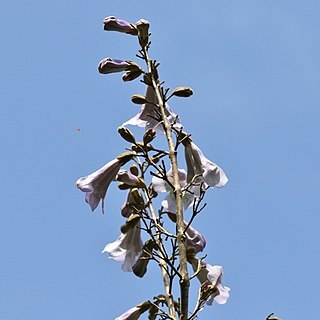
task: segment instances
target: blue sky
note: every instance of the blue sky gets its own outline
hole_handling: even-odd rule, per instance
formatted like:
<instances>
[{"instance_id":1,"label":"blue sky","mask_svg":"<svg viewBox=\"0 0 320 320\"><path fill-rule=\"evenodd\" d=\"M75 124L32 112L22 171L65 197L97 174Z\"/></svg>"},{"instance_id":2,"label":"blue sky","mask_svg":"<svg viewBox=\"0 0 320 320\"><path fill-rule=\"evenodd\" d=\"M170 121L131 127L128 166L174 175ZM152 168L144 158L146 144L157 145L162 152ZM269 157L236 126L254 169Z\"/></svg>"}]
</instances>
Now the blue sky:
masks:
<instances>
[{"instance_id":1,"label":"blue sky","mask_svg":"<svg viewBox=\"0 0 320 320\"><path fill-rule=\"evenodd\" d=\"M124 84L119 75L104 76L97 74L97 63L105 57L134 60L138 46L134 37L102 31L102 19L112 14L132 22L145 18L151 22L152 42L151 56L161 62L160 75L170 87L185 85L194 88L194 96L186 100L174 100L171 105L206 156L221 166L229 177L229 184L221 190L209 190L207 208L194 224L207 238L207 262L224 266L224 284L232 289L227 305L207 308L200 314L200 319L263 319L272 311L285 320L312 319L317 312L319 280L319 196L320 44L319 2L310 0L254 1L162 1L158 3L143 0L138 2L122 1L19 1L12 0L0 3L1 61L1 104L0 119L2 183L1 191L0 246L1 253L0 278L0 318L4 320L112 319L141 301L151 298L162 291L161 277L156 267L151 267L148 275L141 280L120 271L120 265L101 254L102 247L117 238L122 220L118 211L124 198L114 185L108 192L105 215L91 213L84 201L84 195L73 185L78 178L95 170L121 152L125 146L115 129L138 110L129 100L133 93L143 93L144 87L137 82Z\"/></svg>"}]
</instances>

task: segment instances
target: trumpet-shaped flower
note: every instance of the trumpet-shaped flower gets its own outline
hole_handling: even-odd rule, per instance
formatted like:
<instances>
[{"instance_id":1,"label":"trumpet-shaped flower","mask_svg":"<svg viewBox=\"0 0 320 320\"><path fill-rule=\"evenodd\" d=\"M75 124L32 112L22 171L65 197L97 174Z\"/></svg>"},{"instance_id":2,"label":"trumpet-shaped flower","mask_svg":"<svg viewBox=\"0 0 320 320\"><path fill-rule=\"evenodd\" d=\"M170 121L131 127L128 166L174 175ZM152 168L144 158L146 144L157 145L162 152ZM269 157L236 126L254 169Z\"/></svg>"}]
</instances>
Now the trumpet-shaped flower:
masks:
<instances>
[{"instance_id":1,"label":"trumpet-shaped flower","mask_svg":"<svg viewBox=\"0 0 320 320\"><path fill-rule=\"evenodd\" d=\"M186 244L189 250L189 248L192 248L194 253L195 254L196 254L203 251L206 245L206 241L203 235L201 234L195 229L190 225L186 231L185 230L186 240ZM185 221L185 226L187 225Z\"/></svg>"},{"instance_id":2,"label":"trumpet-shaped flower","mask_svg":"<svg viewBox=\"0 0 320 320\"><path fill-rule=\"evenodd\" d=\"M220 266L212 266L202 261L201 260L202 269L196 274L201 284L208 282L212 287L212 292L210 296L207 301L207 304L211 306L214 301L220 304L225 304L229 298L229 294L230 288L223 286L221 281L223 274L223 268ZM187 259L191 263L194 270L196 272L198 268L199 260L194 257Z\"/></svg>"},{"instance_id":3,"label":"trumpet-shaped flower","mask_svg":"<svg viewBox=\"0 0 320 320\"><path fill-rule=\"evenodd\" d=\"M138 35L138 30L133 25L126 21L121 19L117 19L117 18L113 16L108 16L110 17L106 17L103 22L104 24L104 30L109 31L115 31L133 35Z\"/></svg>"},{"instance_id":4,"label":"trumpet-shaped flower","mask_svg":"<svg viewBox=\"0 0 320 320\"><path fill-rule=\"evenodd\" d=\"M138 320L141 315L142 314L148 310L149 310L152 305L151 302L147 301L146 301L130 309L124 313L120 316L115 319L116 320Z\"/></svg>"},{"instance_id":5,"label":"trumpet-shaped flower","mask_svg":"<svg viewBox=\"0 0 320 320\"><path fill-rule=\"evenodd\" d=\"M153 188L157 193L164 192L169 192L165 199L164 199L161 204L167 211L175 213L176 209L176 202L172 187L164 180L158 177L154 176L152 179ZM196 197L195 192L196 187L193 187L194 190L184 191L182 195L182 203L185 211L193 202ZM186 181L187 176L186 171L182 169L179 169L178 172L180 184L181 187L185 187L187 184L187 179ZM167 177L170 183L173 184L173 180L172 169L167 173Z\"/></svg>"},{"instance_id":6,"label":"trumpet-shaped flower","mask_svg":"<svg viewBox=\"0 0 320 320\"><path fill-rule=\"evenodd\" d=\"M120 72L127 71L140 70L140 68L136 63L131 61L127 61L109 58L106 58L99 62L98 69L99 73L103 74L107 74Z\"/></svg>"},{"instance_id":7,"label":"trumpet-shaped flower","mask_svg":"<svg viewBox=\"0 0 320 320\"><path fill-rule=\"evenodd\" d=\"M141 238L140 221L125 233L120 235L118 239L115 242L107 244L102 252L102 253L106 252L109 253L111 259L123 262L121 269L126 272L131 272L133 267L137 260L142 250L143 244Z\"/></svg>"},{"instance_id":8,"label":"trumpet-shaped flower","mask_svg":"<svg viewBox=\"0 0 320 320\"><path fill-rule=\"evenodd\" d=\"M224 172L219 166L207 159L199 148L191 140L187 140L184 142L185 148L185 157L187 165L187 183L191 182L197 175L196 181L200 181L205 182L208 186L213 187L219 188L224 186L228 182L228 178L226 176Z\"/></svg>"},{"instance_id":9,"label":"trumpet-shaped flower","mask_svg":"<svg viewBox=\"0 0 320 320\"><path fill-rule=\"evenodd\" d=\"M131 125L135 125L140 127L144 127L147 130L151 128L158 132L164 132L160 114L160 111L155 105L157 101L156 96L154 89L150 86L148 86L146 92L146 98L149 102L143 105L139 113L135 116L122 124L122 126ZM172 125L174 122L174 127L178 129L182 127L180 123L179 124L179 119L177 115L171 110L168 104L165 104L165 112L168 120Z\"/></svg>"},{"instance_id":10,"label":"trumpet-shaped flower","mask_svg":"<svg viewBox=\"0 0 320 320\"><path fill-rule=\"evenodd\" d=\"M104 199L108 188L110 184L115 178L122 165L122 161L118 159L114 159L95 172L85 177L83 177L77 180L76 185L81 191L86 192L85 201L90 205L92 212L96 209L99 204L100 200L102 200L102 212L104 209Z\"/></svg>"}]
</instances>

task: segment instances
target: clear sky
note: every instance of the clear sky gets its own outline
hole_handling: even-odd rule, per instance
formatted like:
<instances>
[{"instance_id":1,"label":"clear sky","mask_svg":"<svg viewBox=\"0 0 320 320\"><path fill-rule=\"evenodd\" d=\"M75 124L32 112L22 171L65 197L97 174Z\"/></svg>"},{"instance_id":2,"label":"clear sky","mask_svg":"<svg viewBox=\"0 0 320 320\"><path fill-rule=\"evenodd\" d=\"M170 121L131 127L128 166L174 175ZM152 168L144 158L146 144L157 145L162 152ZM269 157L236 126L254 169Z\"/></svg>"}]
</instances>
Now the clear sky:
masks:
<instances>
[{"instance_id":1,"label":"clear sky","mask_svg":"<svg viewBox=\"0 0 320 320\"><path fill-rule=\"evenodd\" d=\"M145 18L151 22L152 42L151 56L161 61L160 76L171 87L186 85L194 88L194 96L187 100L175 99L171 105L206 156L221 166L229 177L229 184L221 190L210 190L207 197L208 207L194 224L207 238L207 262L224 266L224 284L231 288L231 297L226 305L209 307L200 314L201 319L241 320L246 319L262 320L272 311L285 320L316 319L318 312L319 282L319 202L320 38L320 2L316 0L293 0L155 1L11 0L0 3L1 61L1 106L0 113L1 159L0 276L0 320L64 320L113 319L138 303L162 292L161 278L156 266L141 280L120 270L120 265L100 253L105 245L117 238L122 220L119 211L124 196L114 185L108 192L104 217L98 209L93 215L84 200L84 194L75 188L75 180L94 171L121 152L126 145L117 134L116 128L136 113L137 109L130 101L130 95L143 92L143 86L137 82L124 84L119 75L104 76L97 73L97 63L105 57L134 60L137 46L135 37L102 31L102 21L105 16L114 15L132 22Z\"/></svg>"}]
</instances>

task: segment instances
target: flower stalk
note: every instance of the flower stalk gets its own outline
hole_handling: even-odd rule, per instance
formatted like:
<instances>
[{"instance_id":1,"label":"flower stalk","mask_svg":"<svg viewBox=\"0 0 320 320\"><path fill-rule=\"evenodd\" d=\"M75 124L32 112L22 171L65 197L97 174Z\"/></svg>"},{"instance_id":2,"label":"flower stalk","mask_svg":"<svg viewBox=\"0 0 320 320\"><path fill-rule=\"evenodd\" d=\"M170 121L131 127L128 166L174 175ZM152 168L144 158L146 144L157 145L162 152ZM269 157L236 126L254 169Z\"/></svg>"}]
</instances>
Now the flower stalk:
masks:
<instances>
[{"instance_id":1,"label":"flower stalk","mask_svg":"<svg viewBox=\"0 0 320 320\"><path fill-rule=\"evenodd\" d=\"M180 282L181 305L180 310L180 320L188 320L189 291L189 281L187 265L187 258L184 232L185 228L183 213L182 196L182 190L181 190L178 167L177 154L172 136L172 128L165 113L165 108L162 94L158 83L154 76L155 72L154 68L148 54L148 49L146 45L143 49L145 59L151 79L152 86L155 91L158 105L159 107L167 141L169 150L169 157L171 162L174 192L176 203L176 225L178 246L179 250L180 270L181 277Z\"/></svg>"}]
</instances>

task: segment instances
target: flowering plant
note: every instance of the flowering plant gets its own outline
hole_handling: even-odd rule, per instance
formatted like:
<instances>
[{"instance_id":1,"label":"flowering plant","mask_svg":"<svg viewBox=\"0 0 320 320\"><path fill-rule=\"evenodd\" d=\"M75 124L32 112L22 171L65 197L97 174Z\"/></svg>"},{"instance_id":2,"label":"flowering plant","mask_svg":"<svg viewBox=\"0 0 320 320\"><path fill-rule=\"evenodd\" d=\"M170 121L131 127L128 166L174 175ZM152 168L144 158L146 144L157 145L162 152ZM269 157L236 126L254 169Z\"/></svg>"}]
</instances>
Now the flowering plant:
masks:
<instances>
[{"instance_id":1,"label":"flowering plant","mask_svg":"<svg viewBox=\"0 0 320 320\"><path fill-rule=\"evenodd\" d=\"M104 213L104 201L109 185L117 181L119 189L126 192L124 204L119 211L126 220L120 229L121 233L117 240L106 245L103 252L108 253L112 259L122 262L122 270L133 274L141 278L146 274L149 262L155 261L160 267L164 288L164 292L149 300L141 303L125 312L116 319L123 320L138 319L143 313L148 312L148 319L172 319L191 320L197 318L200 310L214 302L225 304L229 297L230 289L222 284L223 270L221 266L211 266L198 255L205 249L206 241L203 235L191 225L195 219L205 208L204 198L209 188L220 188L225 186L228 180L226 174L218 165L207 159L184 128L178 116L170 108L168 102L174 97L189 97L194 93L190 87L179 87L171 91L163 86L164 82L160 81L158 70L159 63L149 57L150 40L149 22L143 19L134 24L112 16L104 18L104 31L115 31L137 37L140 47L137 57L145 63L145 70L134 61L105 58L98 64L98 71L102 74L123 72L122 80L127 81L138 79L146 85L146 94L134 94L131 99L134 104L141 105L140 111L132 118L124 123L118 128L118 132L124 140L130 144L125 153L121 154L93 173L79 179L75 185L86 194L84 198L94 212L100 204ZM189 296L190 282L196 278L200 281L199 294L194 309L190 309ZM142 139L138 140L126 126L137 126L145 129ZM178 166L177 154L183 148L187 171ZM156 147L156 140L163 138L167 141L167 150ZM173 296L173 289L177 282L180 288L180 297ZM155 209L156 198L160 198L160 209ZM185 218L183 213L187 210L191 212L190 219ZM188 263L191 267L193 274L189 276ZM142 233L146 236L147 240L143 241ZM130 163L129 168L122 168ZM166 193L164 199L162 193Z\"/></svg>"}]
</instances>

